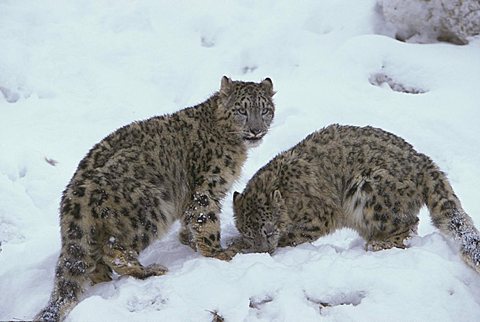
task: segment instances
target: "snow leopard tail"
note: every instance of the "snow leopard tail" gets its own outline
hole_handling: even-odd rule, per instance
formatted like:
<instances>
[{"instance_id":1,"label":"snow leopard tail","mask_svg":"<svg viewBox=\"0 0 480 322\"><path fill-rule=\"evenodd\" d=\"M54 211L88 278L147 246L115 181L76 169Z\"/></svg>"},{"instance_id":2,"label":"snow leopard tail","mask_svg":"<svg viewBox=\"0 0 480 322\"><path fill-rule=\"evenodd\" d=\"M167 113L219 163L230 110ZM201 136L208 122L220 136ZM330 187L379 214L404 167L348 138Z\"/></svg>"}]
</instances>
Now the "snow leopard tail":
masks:
<instances>
[{"instance_id":1,"label":"snow leopard tail","mask_svg":"<svg viewBox=\"0 0 480 322\"><path fill-rule=\"evenodd\" d=\"M61 225L62 247L57 263L55 271L54 287L47 306L43 309L34 317L34 321L41 321L52 322L63 321L67 315L78 303L86 285L92 282L93 276L100 268L94 260L92 254L99 253L95 251L96 243L91 240L90 236L91 226L86 217L79 214L75 206L71 207L67 203L62 201L61 212Z\"/></svg>"},{"instance_id":2,"label":"snow leopard tail","mask_svg":"<svg viewBox=\"0 0 480 322\"><path fill-rule=\"evenodd\" d=\"M82 292L82 286L88 279L86 275L72 276L73 275L64 272L69 269L67 265L71 264L70 258L66 257L62 254L59 258L55 274L54 288L47 306L43 309L34 317L34 321L39 321L52 322L63 321L66 316L79 301L79 297ZM80 260L72 265L83 266L82 262Z\"/></svg>"},{"instance_id":3,"label":"snow leopard tail","mask_svg":"<svg viewBox=\"0 0 480 322\"><path fill-rule=\"evenodd\" d=\"M424 185L424 194L425 202L429 210L433 225L439 229L444 234L456 241L460 247L461 254L464 261L480 274L480 233L475 227L471 218L463 209L460 202L446 176L432 161L425 172Z\"/></svg>"}]
</instances>

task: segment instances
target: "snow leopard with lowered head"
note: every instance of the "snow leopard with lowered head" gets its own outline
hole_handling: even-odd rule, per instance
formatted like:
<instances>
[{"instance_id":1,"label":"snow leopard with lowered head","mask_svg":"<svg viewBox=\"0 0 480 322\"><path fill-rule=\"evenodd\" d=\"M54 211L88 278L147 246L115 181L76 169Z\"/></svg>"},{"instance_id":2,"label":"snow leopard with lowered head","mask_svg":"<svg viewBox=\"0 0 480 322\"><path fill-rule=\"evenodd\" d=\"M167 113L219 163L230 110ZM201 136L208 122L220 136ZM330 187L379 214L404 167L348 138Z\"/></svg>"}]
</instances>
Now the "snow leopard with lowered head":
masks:
<instances>
[{"instance_id":1,"label":"snow leopard with lowered head","mask_svg":"<svg viewBox=\"0 0 480 322\"><path fill-rule=\"evenodd\" d=\"M34 320L51 321L62 320L79 300L84 284L110 281L112 272L142 278L165 274L166 268L156 264L144 267L137 260L138 254L156 239L162 237L174 221L180 219L181 225L180 240L198 250L202 255L229 260L229 255L221 248L219 214L221 201L240 174L241 168L247 156L247 147L258 143L267 132L274 116L275 108L272 98L274 94L272 82L268 77L260 83L235 81L223 76L220 90L201 104L167 115L132 123L117 130L95 145L81 162L62 196L60 208L60 219L62 246L55 273L54 288L48 305L36 316Z\"/></svg>"},{"instance_id":2,"label":"snow leopard with lowered head","mask_svg":"<svg viewBox=\"0 0 480 322\"><path fill-rule=\"evenodd\" d=\"M242 236L231 246L233 250L272 252L278 247L293 245L315 240L340 228L348 227L357 231L366 241L366 249L379 250L395 247L404 248L404 240L417 230L419 209L426 203L434 226L458 243L465 262L480 273L480 236L471 219L464 211L446 176L430 158L423 154L416 152L412 146L399 137L378 128L332 125L310 135L291 149L278 155L253 176L242 193L234 192L234 215L236 225Z\"/></svg>"}]
</instances>

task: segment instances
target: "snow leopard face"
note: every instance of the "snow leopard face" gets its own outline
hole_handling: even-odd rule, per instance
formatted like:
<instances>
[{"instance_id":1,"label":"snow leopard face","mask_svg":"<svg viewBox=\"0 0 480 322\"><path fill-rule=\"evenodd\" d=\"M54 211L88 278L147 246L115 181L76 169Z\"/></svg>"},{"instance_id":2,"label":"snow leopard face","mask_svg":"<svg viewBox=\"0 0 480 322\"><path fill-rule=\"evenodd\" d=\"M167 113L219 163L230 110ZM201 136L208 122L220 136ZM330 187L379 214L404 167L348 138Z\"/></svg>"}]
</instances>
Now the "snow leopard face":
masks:
<instances>
[{"instance_id":1,"label":"snow leopard face","mask_svg":"<svg viewBox=\"0 0 480 322\"><path fill-rule=\"evenodd\" d=\"M272 81L269 77L259 83L237 81L233 81L224 76L222 79L220 92L225 108L232 111L235 122L239 125L244 140L248 146L255 146L259 144L261 140L266 134L274 118L275 108L272 98L274 94Z\"/></svg>"},{"instance_id":2,"label":"snow leopard face","mask_svg":"<svg viewBox=\"0 0 480 322\"><path fill-rule=\"evenodd\" d=\"M286 214L285 206L280 192L276 190L269 195L262 192L258 193L251 193L247 190L241 194L237 192L234 193L234 203L233 201L235 222L237 228L242 235L242 242L245 245L243 251L248 252L264 252L273 253L277 247L281 236L286 232L286 224L284 219Z\"/></svg>"}]
</instances>

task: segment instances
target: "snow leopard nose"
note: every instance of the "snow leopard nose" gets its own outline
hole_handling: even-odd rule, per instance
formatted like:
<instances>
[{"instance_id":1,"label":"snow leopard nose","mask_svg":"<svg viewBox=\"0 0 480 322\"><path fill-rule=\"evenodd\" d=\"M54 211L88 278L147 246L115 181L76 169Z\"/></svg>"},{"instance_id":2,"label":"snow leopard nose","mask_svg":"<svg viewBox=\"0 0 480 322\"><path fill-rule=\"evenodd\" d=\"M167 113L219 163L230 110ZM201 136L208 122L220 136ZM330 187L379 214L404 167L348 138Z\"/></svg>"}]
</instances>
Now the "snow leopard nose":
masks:
<instances>
[{"instance_id":1,"label":"snow leopard nose","mask_svg":"<svg viewBox=\"0 0 480 322\"><path fill-rule=\"evenodd\" d=\"M275 230L275 229L274 225L270 223L266 223L263 228L263 233L267 238L272 236L274 234Z\"/></svg>"},{"instance_id":2,"label":"snow leopard nose","mask_svg":"<svg viewBox=\"0 0 480 322\"><path fill-rule=\"evenodd\" d=\"M259 136L262 132L262 130L261 129L253 128L254 129L250 129L250 132L255 136Z\"/></svg>"},{"instance_id":3,"label":"snow leopard nose","mask_svg":"<svg viewBox=\"0 0 480 322\"><path fill-rule=\"evenodd\" d=\"M263 131L260 129L250 129L250 134L251 132L252 136L256 138L259 137L263 136Z\"/></svg>"}]
</instances>

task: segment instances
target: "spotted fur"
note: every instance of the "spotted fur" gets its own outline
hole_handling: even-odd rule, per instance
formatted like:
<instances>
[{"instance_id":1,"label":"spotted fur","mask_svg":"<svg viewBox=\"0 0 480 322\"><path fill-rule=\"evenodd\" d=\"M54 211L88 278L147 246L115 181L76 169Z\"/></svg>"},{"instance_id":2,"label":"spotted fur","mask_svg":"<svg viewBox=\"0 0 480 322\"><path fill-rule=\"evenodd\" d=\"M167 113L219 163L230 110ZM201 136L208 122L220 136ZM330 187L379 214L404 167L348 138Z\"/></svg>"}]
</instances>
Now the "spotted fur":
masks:
<instances>
[{"instance_id":1,"label":"spotted fur","mask_svg":"<svg viewBox=\"0 0 480 322\"><path fill-rule=\"evenodd\" d=\"M291 149L280 154L258 171L248 183L243 193L234 192L234 213L236 225L242 236L232 247L246 251L273 252L278 247L313 241L338 229L346 227L356 230L366 241L366 247L375 251L394 247L404 248L404 240L416 231L419 210L425 203L429 209L433 224L443 233L458 242L464 259L468 264L480 272L480 236L470 217L466 214L445 175L429 157L414 150L412 146L399 137L377 128L332 125L310 135Z\"/></svg>"},{"instance_id":2,"label":"spotted fur","mask_svg":"<svg viewBox=\"0 0 480 322\"><path fill-rule=\"evenodd\" d=\"M135 122L117 130L94 146L82 161L64 192L61 200L60 215L62 246L56 269L54 287L49 303L34 320L53 321L62 320L79 300L83 286L87 283L97 283L111 280L111 272L142 278L164 274L167 269L159 265L142 266L137 259L140 252L158 238L162 237L175 220L181 220L180 240L198 250L202 255L224 259L230 258L220 246L220 225L219 220L220 202L239 175L246 156L248 146L261 140L268 130L274 116L273 86L269 77L260 83L235 81L223 76L220 90L203 103L170 115L154 117L144 121Z\"/></svg>"}]
</instances>

